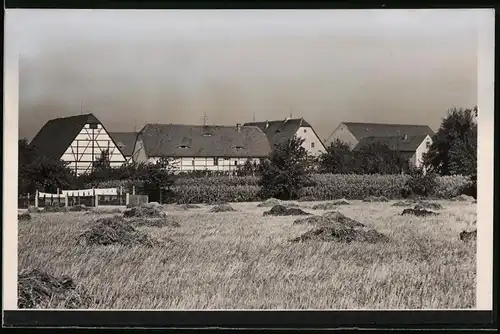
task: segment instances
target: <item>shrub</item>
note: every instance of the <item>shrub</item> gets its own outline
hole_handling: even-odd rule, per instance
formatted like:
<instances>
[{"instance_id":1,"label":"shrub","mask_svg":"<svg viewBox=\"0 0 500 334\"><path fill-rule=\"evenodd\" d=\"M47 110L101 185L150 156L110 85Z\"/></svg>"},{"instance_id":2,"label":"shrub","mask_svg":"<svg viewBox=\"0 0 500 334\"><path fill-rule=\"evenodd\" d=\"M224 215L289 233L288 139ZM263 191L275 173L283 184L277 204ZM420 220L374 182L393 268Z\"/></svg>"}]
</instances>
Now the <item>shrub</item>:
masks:
<instances>
[{"instance_id":1,"label":"shrub","mask_svg":"<svg viewBox=\"0 0 500 334\"><path fill-rule=\"evenodd\" d=\"M464 188L470 185L470 178L465 176L459 175L455 175L451 176L445 176L437 177L435 187L432 195L438 198L450 199L459 195L463 193Z\"/></svg>"},{"instance_id":2,"label":"shrub","mask_svg":"<svg viewBox=\"0 0 500 334\"><path fill-rule=\"evenodd\" d=\"M420 196L427 197L433 193L435 189L436 185L436 181L437 175L433 172L427 172L426 174L422 168L415 168L411 167L409 170L409 177L404 186L401 193L402 197L406 198L415 196L419 197Z\"/></svg>"}]
</instances>

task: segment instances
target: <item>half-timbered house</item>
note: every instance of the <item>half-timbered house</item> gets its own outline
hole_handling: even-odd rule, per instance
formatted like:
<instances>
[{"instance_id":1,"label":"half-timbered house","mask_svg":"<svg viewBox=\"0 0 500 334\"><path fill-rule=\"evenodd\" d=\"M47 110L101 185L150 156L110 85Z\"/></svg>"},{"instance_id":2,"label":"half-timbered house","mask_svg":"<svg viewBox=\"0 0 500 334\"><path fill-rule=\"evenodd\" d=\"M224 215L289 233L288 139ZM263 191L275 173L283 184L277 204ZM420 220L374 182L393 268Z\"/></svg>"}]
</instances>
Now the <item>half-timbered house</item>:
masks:
<instances>
[{"instance_id":1,"label":"half-timbered house","mask_svg":"<svg viewBox=\"0 0 500 334\"><path fill-rule=\"evenodd\" d=\"M111 167L120 167L126 160L124 155L104 126L92 113L80 115L53 119L48 121L31 141L30 146L38 151L43 155L68 162L68 167L74 171L77 175L92 171L98 161L104 157L108 160Z\"/></svg>"}]
</instances>

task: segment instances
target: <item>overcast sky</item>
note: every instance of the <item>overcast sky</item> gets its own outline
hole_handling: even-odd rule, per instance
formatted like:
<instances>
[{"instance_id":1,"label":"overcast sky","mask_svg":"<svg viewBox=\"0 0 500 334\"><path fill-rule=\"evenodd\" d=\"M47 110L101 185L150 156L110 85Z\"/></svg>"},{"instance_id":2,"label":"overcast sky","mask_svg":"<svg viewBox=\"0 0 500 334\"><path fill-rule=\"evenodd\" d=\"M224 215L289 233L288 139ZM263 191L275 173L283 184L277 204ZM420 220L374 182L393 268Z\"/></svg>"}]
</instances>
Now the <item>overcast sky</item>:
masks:
<instances>
[{"instance_id":1,"label":"overcast sky","mask_svg":"<svg viewBox=\"0 0 500 334\"><path fill-rule=\"evenodd\" d=\"M24 10L16 21L20 43L19 136L31 139L48 119L79 114L82 109L94 113L110 131L131 131L149 122L201 124L204 112L208 117L208 123L230 125L249 121L283 119L288 116L305 117L324 140L343 121L427 124L436 130L449 107L471 107L477 104L477 47L478 13L470 10L273 11L170 11Z\"/></svg>"}]
</instances>

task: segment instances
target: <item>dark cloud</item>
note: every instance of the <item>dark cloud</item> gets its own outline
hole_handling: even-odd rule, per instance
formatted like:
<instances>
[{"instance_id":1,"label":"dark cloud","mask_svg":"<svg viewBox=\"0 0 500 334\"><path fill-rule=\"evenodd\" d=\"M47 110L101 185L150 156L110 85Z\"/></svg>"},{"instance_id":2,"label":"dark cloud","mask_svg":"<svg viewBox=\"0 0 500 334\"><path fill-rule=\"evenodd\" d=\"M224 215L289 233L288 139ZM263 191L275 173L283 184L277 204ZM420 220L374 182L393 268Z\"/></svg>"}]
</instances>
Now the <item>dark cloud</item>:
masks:
<instances>
[{"instance_id":1,"label":"dark cloud","mask_svg":"<svg viewBox=\"0 0 500 334\"><path fill-rule=\"evenodd\" d=\"M427 124L436 129L449 107L473 107L477 102L477 32L474 20L467 20L463 14L441 15L415 17L408 14L397 16L371 14L371 22L340 20L333 25L327 19L328 13L323 13L321 19L297 21L295 25L286 25L284 19L268 20L269 12L259 21L257 16L243 20L204 22L190 26L186 21L178 20L170 24L157 13L151 15L147 25L141 26L133 18L128 21L115 14L105 20L104 14L82 16L65 30L64 24L69 22L69 15L47 18L38 25L30 21L26 26L21 45L19 102L20 136L31 138L48 119L91 111L112 131L133 130L135 124L139 129L145 122L174 123L200 123L205 112L210 123L231 124L253 120L282 119L289 115L306 118L323 138L328 136L341 121L391 122ZM104 29L106 21L111 28Z\"/></svg>"}]
</instances>

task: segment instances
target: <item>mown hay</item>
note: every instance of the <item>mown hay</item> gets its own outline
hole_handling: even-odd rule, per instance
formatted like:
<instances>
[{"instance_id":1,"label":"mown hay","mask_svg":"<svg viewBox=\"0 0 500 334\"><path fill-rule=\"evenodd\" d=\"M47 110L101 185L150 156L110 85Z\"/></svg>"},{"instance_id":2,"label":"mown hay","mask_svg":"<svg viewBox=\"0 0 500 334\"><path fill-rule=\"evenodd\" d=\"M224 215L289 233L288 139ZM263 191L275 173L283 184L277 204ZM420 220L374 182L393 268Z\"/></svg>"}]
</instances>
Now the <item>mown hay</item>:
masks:
<instances>
[{"instance_id":1,"label":"mown hay","mask_svg":"<svg viewBox=\"0 0 500 334\"><path fill-rule=\"evenodd\" d=\"M389 238L373 229L363 228L351 228L339 223L336 224L320 226L307 232L296 238L290 240L290 242L322 241L325 242L345 242L343 243L358 242L375 243L388 242Z\"/></svg>"},{"instance_id":2,"label":"mown hay","mask_svg":"<svg viewBox=\"0 0 500 334\"><path fill-rule=\"evenodd\" d=\"M87 245L103 245L105 246L115 244L119 244L128 246L135 245L142 245L148 247L152 247L157 245L156 241L152 239L146 234L138 231L121 217L117 216L112 218L102 218L97 220L95 225L80 235L78 239L79 243Z\"/></svg>"},{"instance_id":3,"label":"mown hay","mask_svg":"<svg viewBox=\"0 0 500 334\"><path fill-rule=\"evenodd\" d=\"M30 308L62 308L67 309L88 308L90 304L91 300L85 292L77 290L73 279L68 276L55 277L45 272L38 270L33 270L18 275L18 307L23 309Z\"/></svg>"},{"instance_id":4,"label":"mown hay","mask_svg":"<svg viewBox=\"0 0 500 334\"><path fill-rule=\"evenodd\" d=\"M29 213L21 213L23 214L18 214L18 221L30 221L32 217L31 216Z\"/></svg>"},{"instance_id":5,"label":"mown hay","mask_svg":"<svg viewBox=\"0 0 500 334\"><path fill-rule=\"evenodd\" d=\"M363 199L363 202L388 202L389 200L384 196L370 196Z\"/></svg>"},{"instance_id":6,"label":"mown hay","mask_svg":"<svg viewBox=\"0 0 500 334\"><path fill-rule=\"evenodd\" d=\"M211 208L210 212L216 213L223 212L231 212L236 211L235 209L228 204L220 204Z\"/></svg>"},{"instance_id":7,"label":"mown hay","mask_svg":"<svg viewBox=\"0 0 500 334\"><path fill-rule=\"evenodd\" d=\"M312 209L317 210L333 210L338 206L333 203L329 202L330 203L324 203L318 204L313 206Z\"/></svg>"},{"instance_id":8,"label":"mown hay","mask_svg":"<svg viewBox=\"0 0 500 334\"><path fill-rule=\"evenodd\" d=\"M298 199L299 202L311 201L315 201L317 200L314 196L306 195L308 196L304 196Z\"/></svg>"},{"instance_id":9,"label":"mown hay","mask_svg":"<svg viewBox=\"0 0 500 334\"><path fill-rule=\"evenodd\" d=\"M282 205L282 201L278 200L280 199L272 198L270 198L257 205L257 207L272 207L278 205Z\"/></svg>"},{"instance_id":10,"label":"mown hay","mask_svg":"<svg viewBox=\"0 0 500 334\"><path fill-rule=\"evenodd\" d=\"M133 219L128 222L132 224L133 225L139 227L143 226L152 227L162 228L167 227L172 227L176 228L181 226L177 218L171 216L167 216L163 218L139 218Z\"/></svg>"},{"instance_id":11,"label":"mown hay","mask_svg":"<svg viewBox=\"0 0 500 334\"><path fill-rule=\"evenodd\" d=\"M275 216L287 216L306 215L310 215L312 214L306 212L299 208L288 207L281 205L277 205L273 207L269 211L265 211L262 216L270 216L268 215Z\"/></svg>"},{"instance_id":12,"label":"mown hay","mask_svg":"<svg viewBox=\"0 0 500 334\"><path fill-rule=\"evenodd\" d=\"M339 200L338 200L334 202L333 203L333 204L338 205L351 205L351 203L345 199L341 199Z\"/></svg>"},{"instance_id":13,"label":"mown hay","mask_svg":"<svg viewBox=\"0 0 500 334\"><path fill-rule=\"evenodd\" d=\"M463 194L460 195L452 198L451 201L462 201L473 202L475 200L474 197Z\"/></svg>"},{"instance_id":14,"label":"mown hay","mask_svg":"<svg viewBox=\"0 0 500 334\"><path fill-rule=\"evenodd\" d=\"M460 240L467 243L477 241L477 229L475 229L471 231L462 231L459 235Z\"/></svg>"},{"instance_id":15,"label":"mown hay","mask_svg":"<svg viewBox=\"0 0 500 334\"><path fill-rule=\"evenodd\" d=\"M136 206L131 208L127 210L123 213L123 216L128 218L132 217L143 218L160 218L165 217L165 213L161 211L159 207L154 206L150 206L143 205L139 206Z\"/></svg>"},{"instance_id":16,"label":"mown hay","mask_svg":"<svg viewBox=\"0 0 500 334\"><path fill-rule=\"evenodd\" d=\"M418 207L414 208L404 209L401 215L413 215L421 217L429 216L433 216L438 215L438 213L421 208L416 208Z\"/></svg>"}]
</instances>

